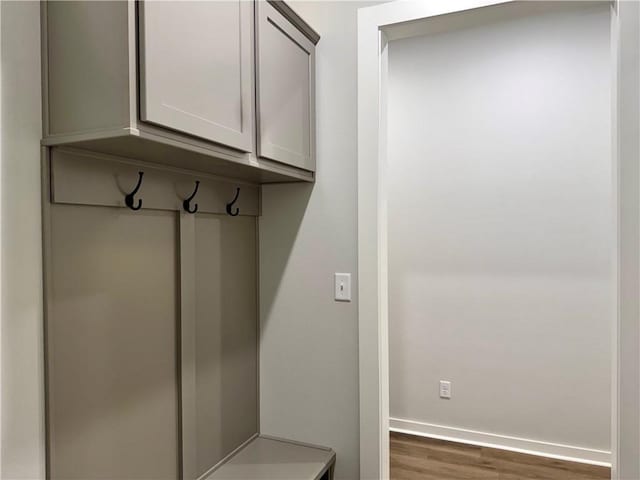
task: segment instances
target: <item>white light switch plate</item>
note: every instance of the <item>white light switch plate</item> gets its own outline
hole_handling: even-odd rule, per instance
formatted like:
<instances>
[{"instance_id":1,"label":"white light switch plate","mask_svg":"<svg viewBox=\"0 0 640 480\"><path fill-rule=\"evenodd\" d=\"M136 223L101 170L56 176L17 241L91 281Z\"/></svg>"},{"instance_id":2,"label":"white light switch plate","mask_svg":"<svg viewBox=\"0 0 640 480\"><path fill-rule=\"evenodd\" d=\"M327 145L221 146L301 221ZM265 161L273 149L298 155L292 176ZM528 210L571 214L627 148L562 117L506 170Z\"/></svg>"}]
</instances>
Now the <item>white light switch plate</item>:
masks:
<instances>
[{"instance_id":1,"label":"white light switch plate","mask_svg":"<svg viewBox=\"0 0 640 480\"><path fill-rule=\"evenodd\" d=\"M351 302L351 273L335 273L334 277L335 291L335 300L338 301Z\"/></svg>"}]
</instances>

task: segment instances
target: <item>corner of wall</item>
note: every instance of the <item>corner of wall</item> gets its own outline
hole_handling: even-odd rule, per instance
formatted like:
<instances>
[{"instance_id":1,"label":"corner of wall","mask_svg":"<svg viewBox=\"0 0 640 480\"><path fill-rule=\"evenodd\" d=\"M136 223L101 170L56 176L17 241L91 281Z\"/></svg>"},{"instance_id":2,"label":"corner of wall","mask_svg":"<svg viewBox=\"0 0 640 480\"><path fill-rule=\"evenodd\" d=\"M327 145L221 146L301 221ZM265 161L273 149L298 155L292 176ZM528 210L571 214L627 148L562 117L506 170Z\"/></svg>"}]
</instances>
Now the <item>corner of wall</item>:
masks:
<instances>
[{"instance_id":1,"label":"corner of wall","mask_svg":"<svg viewBox=\"0 0 640 480\"><path fill-rule=\"evenodd\" d=\"M0 477L10 479L40 479L45 477L43 343L40 164L41 112L40 37L40 3L36 1L0 2L0 35L2 83L2 118L1 122L0 193L1 290L0 303Z\"/></svg>"}]
</instances>

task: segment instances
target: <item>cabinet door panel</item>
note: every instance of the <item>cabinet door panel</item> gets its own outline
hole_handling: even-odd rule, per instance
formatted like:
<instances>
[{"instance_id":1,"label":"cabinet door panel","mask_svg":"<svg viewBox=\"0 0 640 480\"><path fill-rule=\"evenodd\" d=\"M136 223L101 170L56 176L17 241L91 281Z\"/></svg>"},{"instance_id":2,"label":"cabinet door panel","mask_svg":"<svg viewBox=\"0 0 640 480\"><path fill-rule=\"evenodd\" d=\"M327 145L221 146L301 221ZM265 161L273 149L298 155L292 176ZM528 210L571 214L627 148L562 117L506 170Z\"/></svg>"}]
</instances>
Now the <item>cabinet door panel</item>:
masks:
<instances>
[{"instance_id":1,"label":"cabinet door panel","mask_svg":"<svg viewBox=\"0 0 640 480\"><path fill-rule=\"evenodd\" d=\"M258 114L259 136L258 147L260 156L308 170L315 171L315 45L267 2L258 2Z\"/></svg>"},{"instance_id":2,"label":"cabinet door panel","mask_svg":"<svg viewBox=\"0 0 640 480\"><path fill-rule=\"evenodd\" d=\"M232 217L219 215L197 214L195 218L195 369L196 476L202 475L258 431L257 308L257 292L256 221L254 217Z\"/></svg>"},{"instance_id":3,"label":"cabinet door panel","mask_svg":"<svg viewBox=\"0 0 640 480\"><path fill-rule=\"evenodd\" d=\"M245 151L252 151L253 82L253 3L241 0L218 1L142 1L139 8L140 50L140 119Z\"/></svg>"},{"instance_id":4,"label":"cabinet door panel","mask_svg":"<svg viewBox=\"0 0 640 480\"><path fill-rule=\"evenodd\" d=\"M175 480L179 473L179 460L177 348L177 295L176 218L174 213L144 210L132 212L125 209L56 204L51 206L48 313L46 322L47 342L49 477L54 480L131 479L151 478L161 480Z\"/></svg>"}]
</instances>

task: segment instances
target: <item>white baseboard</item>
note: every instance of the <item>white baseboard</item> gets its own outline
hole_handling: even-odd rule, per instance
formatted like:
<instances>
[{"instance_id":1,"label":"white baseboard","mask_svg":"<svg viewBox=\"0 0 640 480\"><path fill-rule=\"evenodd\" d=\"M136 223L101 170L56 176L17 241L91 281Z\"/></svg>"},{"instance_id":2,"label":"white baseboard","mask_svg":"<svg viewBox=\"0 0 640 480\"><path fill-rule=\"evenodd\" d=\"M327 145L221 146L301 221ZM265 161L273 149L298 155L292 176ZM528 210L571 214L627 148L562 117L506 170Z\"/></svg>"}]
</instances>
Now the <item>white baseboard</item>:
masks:
<instances>
[{"instance_id":1,"label":"white baseboard","mask_svg":"<svg viewBox=\"0 0 640 480\"><path fill-rule=\"evenodd\" d=\"M606 451L552 443L470 430L394 418L389 418L390 431L480 446L505 450L563 460L609 467L611 466L611 451Z\"/></svg>"}]
</instances>

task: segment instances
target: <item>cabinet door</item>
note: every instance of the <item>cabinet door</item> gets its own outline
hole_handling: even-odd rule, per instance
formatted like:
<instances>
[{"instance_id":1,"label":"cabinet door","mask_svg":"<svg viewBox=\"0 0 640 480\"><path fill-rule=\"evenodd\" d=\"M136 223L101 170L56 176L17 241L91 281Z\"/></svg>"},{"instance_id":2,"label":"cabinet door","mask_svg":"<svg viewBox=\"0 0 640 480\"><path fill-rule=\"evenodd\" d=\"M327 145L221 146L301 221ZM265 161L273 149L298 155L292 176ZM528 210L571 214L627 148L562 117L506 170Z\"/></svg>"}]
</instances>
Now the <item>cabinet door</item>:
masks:
<instances>
[{"instance_id":1,"label":"cabinet door","mask_svg":"<svg viewBox=\"0 0 640 480\"><path fill-rule=\"evenodd\" d=\"M137 212L116 208L54 204L51 208L51 232L48 252L50 269L49 277L48 312L46 319L48 397L47 405L49 473L50 480L136 479L175 480L179 474L179 439L177 349L178 266L175 213L146 210Z\"/></svg>"},{"instance_id":2,"label":"cabinet door","mask_svg":"<svg viewBox=\"0 0 640 480\"><path fill-rule=\"evenodd\" d=\"M239 0L218 1L141 1L139 6L140 76L140 120L156 124L242 150L252 151L253 82L253 2Z\"/></svg>"},{"instance_id":3,"label":"cabinet door","mask_svg":"<svg viewBox=\"0 0 640 480\"><path fill-rule=\"evenodd\" d=\"M257 46L258 118L258 152L259 156L311 171L315 170L315 45L272 6L266 2L260 0L257 4L258 12Z\"/></svg>"}]
</instances>

